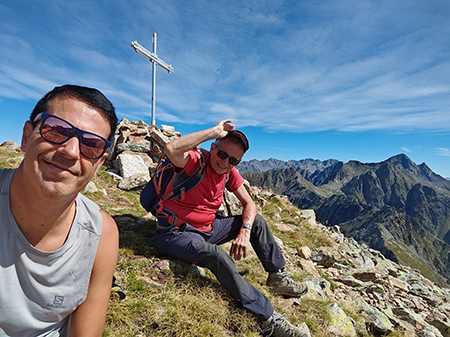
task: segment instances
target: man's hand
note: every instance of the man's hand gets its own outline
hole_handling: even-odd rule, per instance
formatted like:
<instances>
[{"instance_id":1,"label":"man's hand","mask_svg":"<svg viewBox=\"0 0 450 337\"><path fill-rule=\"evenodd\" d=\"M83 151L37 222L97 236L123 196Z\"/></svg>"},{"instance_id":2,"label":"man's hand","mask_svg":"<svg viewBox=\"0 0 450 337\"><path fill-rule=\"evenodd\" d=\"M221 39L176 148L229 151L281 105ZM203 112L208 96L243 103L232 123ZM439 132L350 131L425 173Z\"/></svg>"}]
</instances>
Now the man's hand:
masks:
<instances>
[{"instance_id":1,"label":"man's hand","mask_svg":"<svg viewBox=\"0 0 450 337\"><path fill-rule=\"evenodd\" d=\"M231 125L232 120L230 119L226 120L223 120L217 123L216 127L217 131L217 137L214 138L224 138L228 133L228 131L231 131L235 129L235 127L232 123Z\"/></svg>"},{"instance_id":2,"label":"man's hand","mask_svg":"<svg viewBox=\"0 0 450 337\"><path fill-rule=\"evenodd\" d=\"M250 235L250 230L248 229L242 228L237 236L234 240L231 246L230 250L230 254L233 259L234 257L234 260L238 261L242 258L245 258L247 255L249 245Z\"/></svg>"}]
</instances>

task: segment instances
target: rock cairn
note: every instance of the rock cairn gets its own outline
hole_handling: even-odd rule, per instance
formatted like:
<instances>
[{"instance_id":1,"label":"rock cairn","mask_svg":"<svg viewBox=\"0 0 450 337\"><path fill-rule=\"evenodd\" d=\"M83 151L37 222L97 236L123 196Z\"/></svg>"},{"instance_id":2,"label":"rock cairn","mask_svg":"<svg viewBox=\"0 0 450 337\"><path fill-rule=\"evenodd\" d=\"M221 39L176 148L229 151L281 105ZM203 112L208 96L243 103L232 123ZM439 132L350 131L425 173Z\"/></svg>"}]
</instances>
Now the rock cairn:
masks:
<instances>
[{"instance_id":1,"label":"rock cairn","mask_svg":"<svg viewBox=\"0 0 450 337\"><path fill-rule=\"evenodd\" d=\"M120 121L116 130L115 139L113 148L108 157L106 164L109 168L108 173L112 174L119 181L118 188L125 190L137 189L144 186L150 179L164 150L165 145L171 140L180 136L180 132L175 132L174 127L163 125L159 129L156 125L151 127L142 121L129 121L125 118Z\"/></svg>"}]
</instances>

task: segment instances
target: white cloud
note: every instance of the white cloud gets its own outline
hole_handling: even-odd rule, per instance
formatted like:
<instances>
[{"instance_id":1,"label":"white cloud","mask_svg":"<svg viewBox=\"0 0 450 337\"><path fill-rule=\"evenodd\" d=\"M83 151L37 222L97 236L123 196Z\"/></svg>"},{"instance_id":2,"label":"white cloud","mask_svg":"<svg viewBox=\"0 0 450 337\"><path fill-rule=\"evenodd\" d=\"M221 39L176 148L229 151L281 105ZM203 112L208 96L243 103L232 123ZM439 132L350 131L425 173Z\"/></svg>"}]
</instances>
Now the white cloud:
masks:
<instances>
[{"instance_id":1,"label":"white cloud","mask_svg":"<svg viewBox=\"0 0 450 337\"><path fill-rule=\"evenodd\" d=\"M402 150L408 153L412 153L413 151L405 147L401 147L401 151Z\"/></svg>"},{"instance_id":2,"label":"white cloud","mask_svg":"<svg viewBox=\"0 0 450 337\"><path fill-rule=\"evenodd\" d=\"M158 31L158 56L175 67L172 75L158 67L157 74L156 103L159 118L166 122L207 123L230 117L244 125L255 125L271 130L289 130L295 132L338 130L350 132L370 130L416 130L449 131L450 116L447 112L450 101L450 63L446 60L450 50L445 33L450 25L444 14L448 11L450 4L414 1L406 3L391 2L322 1L294 2L252 1L248 3L233 0L225 4L200 0L187 3L175 0L159 3L116 1L105 7L99 2L86 9L87 0L74 3L48 2L37 5L29 4L2 6L0 13L0 42L3 46L0 61L0 94L1 98L36 99L56 84L75 83L95 86L104 91L123 115L140 116L151 107L151 63L131 49L130 42L136 39L151 51L151 33Z\"/></svg>"},{"instance_id":3,"label":"white cloud","mask_svg":"<svg viewBox=\"0 0 450 337\"><path fill-rule=\"evenodd\" d=\"M450 157L450 149L448 148L435 148L435 151L437 155L441 156Z\"/></svg>"}]
</instances>

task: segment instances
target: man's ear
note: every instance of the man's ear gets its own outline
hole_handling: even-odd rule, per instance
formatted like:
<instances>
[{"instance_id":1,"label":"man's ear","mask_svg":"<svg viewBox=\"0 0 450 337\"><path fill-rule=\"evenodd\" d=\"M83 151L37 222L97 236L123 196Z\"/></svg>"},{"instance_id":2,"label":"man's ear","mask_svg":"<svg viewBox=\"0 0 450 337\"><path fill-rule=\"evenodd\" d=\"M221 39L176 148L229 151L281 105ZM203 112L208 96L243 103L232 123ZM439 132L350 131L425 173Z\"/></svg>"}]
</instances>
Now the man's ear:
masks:
<instances>
[{"instance_id":1,"label":"man's ear","mask_svg":"<svg viewBox=\"0 0 450 337\"><path fill-rule=\"evenodd\" d=\"M27 152L26 151L30 137L33 131L33 126L31 122L28 121L24 124L22 137L21 144L21 149L23 152Z\"/></svg>"},{"instance_id":2,"label":"man's ear","mask_svg":"<svg viewBox=\"0 0 450 337\"><path fill-rule=\"evenodd\" d=\"M215 142L212 142L210 147L210 151L212 151L216 146Z\"/></svg>"},{"instance_id":3,"label":"man's ear","mask_svg":"<svg viewBox=\"0 0 450 337\"><path fill-rule=\"evenodd\" d=\"M95 164L98 164L96 168L95 169L94 176L96 175L98 171L105 161L107 159L108 155L108 153L110 152L106 151L101 158L97 159L99 160L99 162Z\"/></svg>"}]
</instances>

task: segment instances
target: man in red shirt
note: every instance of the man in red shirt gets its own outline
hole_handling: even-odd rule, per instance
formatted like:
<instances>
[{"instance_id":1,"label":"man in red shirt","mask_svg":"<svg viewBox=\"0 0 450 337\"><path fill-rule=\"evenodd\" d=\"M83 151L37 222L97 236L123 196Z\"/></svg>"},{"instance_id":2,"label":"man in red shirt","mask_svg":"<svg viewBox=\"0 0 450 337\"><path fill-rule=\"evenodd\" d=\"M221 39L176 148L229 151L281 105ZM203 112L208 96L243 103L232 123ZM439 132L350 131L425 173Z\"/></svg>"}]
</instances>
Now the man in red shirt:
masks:
<instances>
[{"instance_id":1,"label":"man in red shirt","mask_svg":"<svg viewBox=\"0 0 450 337\"><path fill-rule=\"evenodd\" d=\"M277 294L285 296L299 297L308 291L304 283L299 284L292 280L285 268L285 260L265 220L256 211L256 206L243 184L244 180L235 168L249 147L247 137L241 131L235 130L231 120L222 120L214 127L177 138L166 145L165 152L174 165L188 176L197 168L200 162L199 154L192 149L206 141L215 140L206 156L206 169L203 179L195 188L187 192L182 200L168 200L163 203L164 211L176 220L170 224L162 217L158 217L158 230L154 240L156 247L161 254L193 263L211 270L221 283L243 307L254 313L275 336L283 336L288 332L290 336L300 336L300 332L280 315L275 314L270 301L239 274L233 259L237 260L246 257L250 243L268 273L267 285ZM243 207L243 215L222 217L216 213L222 203L224 187L236 195ZM218 246L233 239L229 255Z\"/></svg>"}]
</instances>

